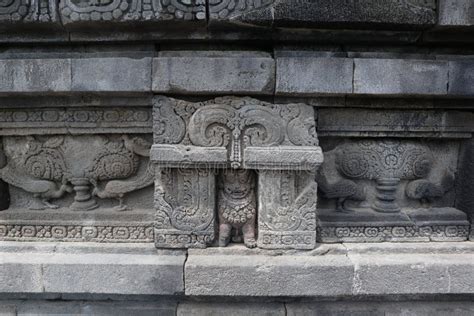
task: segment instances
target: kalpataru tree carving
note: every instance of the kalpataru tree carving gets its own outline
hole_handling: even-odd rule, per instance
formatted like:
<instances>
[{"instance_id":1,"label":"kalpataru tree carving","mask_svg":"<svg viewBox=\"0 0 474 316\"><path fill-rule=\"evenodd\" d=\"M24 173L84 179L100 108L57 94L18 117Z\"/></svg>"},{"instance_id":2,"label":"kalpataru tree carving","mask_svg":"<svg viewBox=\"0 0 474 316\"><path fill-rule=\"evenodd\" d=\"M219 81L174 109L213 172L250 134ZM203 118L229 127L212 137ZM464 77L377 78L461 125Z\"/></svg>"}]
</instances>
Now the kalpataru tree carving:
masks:
<instances>
[{"instance_id":1,"label":"kalpataru tree carving","mask_svg":"<svg viewBox=\"0 0 474 316\"><path fill-rule=\"evenodd\" d=\"M161 171L157 177L155 197L157 216L155 227L155 240L157 247L204 247L212 243L215 237L215 223L218 213L220 229L219 244L224 247L229 240L232 228L238 233L235 239L239 239L238 231L242 228L244 242L249 247L255 247L255 212L258 217L258 233L257 244L263 248L315 248L316 208L316 185L313 175L322 161L322 154L318 144L312 107L301 104L276 105L249 98L226 97L204 102L194 103L156 96L154 107L154 142L151 159ZM283 172L289 177L289 181L284 177L275 184L276 176ZM258 181L255 182L252 169L257 171ZM180 197L172 192L188 192ZM258 207L254 201L254 194L258 194ZM279 189L270 190L274 186ZM215 206L216 195L218 202Z\"/></svg>"},{"instance_id":2,"label":"kalpataru tree carving","mask_svg":"<svg viewBox=\"0 0 474 316\"><path fill-rule=\"evenodd\" d=\"M70 193L74 193L74 200L67 208L76 211L86 211L95 209L99 206L94 196L102 198L115 198L120 201L117 210L125 210L122 199L125 194L153 184L154 176L150 166L146 168L139 168L140 164L139 156L149 156L150 144L140 138L132 138L124 134L123 136L100 136L94 137L54 136L36 137L32 136L5 138L5 147L8 163L0 171L0 178L11 185L32 194L28 208L33 210L58 209L59 205L53 204L51 200L57 200Z\"/></svg>"},{"instance_id":3,"label":"kalpataru tree carving","mask_svg":"<svg viewBox=\"0 0 474 316\"><path fill-rule=\"evenodd\" d=\"M464 213L452 207L454 202L445 196L454 186L454 170L457 159L457 148L446 143L434 146L426 142L401 139L373 139L353 140L342 142L335 149L325 152L325 161L318 173L318 180L321 196L330 199L336 199L336 209L326 208L319 211L319 237L324 242L344 241L348 242L398 240L423 241L436 240L446 241L453 240L465 240L468 222ZM358 202L355 208L347 208L345 201ZM438 152L438 159L433 159Z\"/></svg>"}]
</instances>

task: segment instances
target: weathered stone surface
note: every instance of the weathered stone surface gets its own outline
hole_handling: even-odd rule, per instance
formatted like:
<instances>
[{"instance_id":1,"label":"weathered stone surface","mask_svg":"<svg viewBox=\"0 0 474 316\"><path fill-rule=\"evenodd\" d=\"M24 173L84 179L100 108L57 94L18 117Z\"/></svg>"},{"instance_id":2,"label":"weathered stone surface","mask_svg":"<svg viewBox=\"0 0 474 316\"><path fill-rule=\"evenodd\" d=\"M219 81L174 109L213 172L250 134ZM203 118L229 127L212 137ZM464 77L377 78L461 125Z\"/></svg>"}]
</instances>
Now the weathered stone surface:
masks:
<instances>
[{"instance_id":1,"label":"weathered stone surface","mask_svg":"<svg viewBox=\"0 0 474 316\"><path fill-rule=\"evenodd\" d=\"M339 316L343 315L362 316L371 316L388 315L393 316L412 315L429 316L427 315L440 316L448 314L467 316L474 312L474 303L467 301L451 302L423 301L411 302L407 301L397 302L339 302L297 303L286 303L287 316L301 316L305 315L324 316Z\"/></svg>"},{"instance_id":2,"label":"weathered stone surface","mask_svg":"<svg viewBox=\"0 0 474 316\"><path fill-rule=\"evenodd\" d=\"M422 1L406 1L386 0L382 1L366 0L356 2L323 0L300 2L296 3L290 0L280 1L267 0L263 1L240 1L236 3L224 0L210 1L210 12L211 22L232 23L271 26L271 25L289 27L327 26L334 27L365 27L375 25L387 28L405 27L409 26L423 28L433 25L436 21L436 16L435 12L436 4L434 0Z\"/></svg>"},{"instance_id":3,"label":"weathered stone surface","mask_svg":"<svg viewBox=\"0 0 474 316\"><path fill-rule=\"evenodd\" d=\"M53 93L71 91L71 61L67 59L6 59L0 61L0 93L6 94L7 93Z\"/></svg>"},{"instance_id":4,"label":"weathered stone surface","mask_svg":"<svg viewBox=\"0 0 474 316\"><path fill-rule=\"evenodd\" d=\"M86 315L113 315L117 316L136 315L152 316L156 315L165 316L175 316L176 314L177 303L170 301L169 303L165 300L161 300L152 303L148 302L98 302L88 302L81 306L81 312Z\"/></svg>"},{"instance_id":5,"label":"weathered stone surface","mask_svg":"<svg viewBox=\"0 0 474 316\"><path fill-rule=\"evenodd\" d=\"M283 95L308 96L339 94L348 94L352 93L353 72L353 60L346 58L326 58L304 57L277 57L277 70L276 95Z\"/></svg>"},{"instance_id":6,"label":"weathered stone surface","mask_svg":"<svg viewBox=\"0 0 474 316\"><path fill-rule=\"evenodd\" d=\"M105 247L93 247L87 248L87 244L72 244L67 247L60 247L56 246L56 250L41 247L37 249L26 249L17 243L10 243L8 248L1 248L1 258L0 269L2 277L2 286L0 292L7 293L77 293L113 294L156 295L172 295L184 292L183 275L183 266L185 257L183 252L166 252L146 251L153 248L153 244L146 247L140 246L117 247L109 249ZM134 247L140 248L140 253L133 252Z\"/></svg>"},{"instance_id":7,"label":"weathered stone surface","mask_svg":"<svg viewBox=\"0 0 474 316\"><path fill-rule=\"evenodd\" d=\"M355 94L379 95L443 95L447 93L448 81L448 63L443 61L421 60L385 59L354 59L354 85L353 89Z\"/></svg>"},{"instance_id":8,"label":"weathered stone surface","mask_svg":"<svg viewBox=\"0 0 474 316\"><path fill-rule=\"evenodd\" d=\"M184 56L172 57L166 54L153 60L153 79L152 90L159 93L192 94L272 94L274 90L275 70L274 60L269 55L255 54L251 54L240 56L224 54L206 56L201 54Z\"/></svg>"},{"instance_id":9,"label":"weathered stone surface","mask_svg":"<svg viewBox=\"0 0 474 316\"><path fill-rule=\"evenodd\" d=\"M459 168L463 171L459 174L456 186L457 195L456 202L456 207L457 207L467 213L471 222L470 240L474 242L474 227L472 224L474 220L474 177L472 176L474 173L474 140L472 139L466 141L462 144L459 163Z\"/></svg>"},{"instance_id":10,"label":"weathered stone surface","mask_svg":"<svg viewBox=\"0 0 474 316\"><path fill-rule=\"evenodd\" d=\"M15 0L3 3L0 12L0 28L7 28L13 26L17 27L23 24L31 27L47 25L51 26L53 24L58 23L57 9L58 1L54 0L47 0L40 2L25 0Z\"/></svg>"},{"instance_id":11,"label":"weathered stone surface","mask_svg":"<svg viewBox=\"0 0 474 316\"><path fill-rule=\"evenodd\" d=\"M190 250L185 269L186 294L199 296L208 295L231 296L334 296L348 295L351 293L353 274L353 267L347 256L338 254L316 255L289 255L269 256L264 252L246 252L240 247L235 246L222 250L210 248L203 250Z\"/></svg>"},{"instance_id":12,"label":"weathered stone surface","mask_svg":"<svg viewBox=\"0 0 474 316\"><path fill-rule=\"evenodd\" d=\"M130 23L166 21L174 20L177 21L205 20L205 7L204 3L196 4L193 2L185 2L177 0L166 0L148 1L144 0L122 1L118 1L110 3L98 3L91 1L87 1L83 2L75 0L66 0L60 2L59 8L62 22L67 26L83 26L94 25L99 26L122 23L123 22Z\"/></svg>"},{"instance_id":13,"label":"weathered stone surface","mask_svg":"<svg viewBox=\"0 0 474 316\"><path fill-rule=\"evenodd\" d=\"M439 15L438 24L441 26L451 27L458 26L474 26L474 3L469 0L438 0L439 4Z\"/></svg>"},{"instance_id":14,"label":"weathered stone surface","mask_svg":"<svg viewBox=\"0 0 474 316\"><path fill-rule=\"evenodd\" d=\"M462 96L474 96L474 86L472 83L474 80L474 60L469 61L449 61L449 89L448 93L451 95ZM472 6L473 14L474 16L474 3Z\"/></svg>"},{"instance_id":15,"label":"weathered stone surface","mask_svg":"<svg viewBox=\"0 0 474 316\"><path fill-rule=\"evenodd\" d=\"M274 316L272 315L281 316L285 316L285 306L281 303L183 303L178 305L177 316L221 316L236 316L244 314L251 316Z\"/></svg>"},{"instance_id":16,"label":"weathered stone surface","mask_svg":"<svg viewBox=\"0 0 474 316\"><path fill-rule=\"evenodd\" d=\"M327 109L323 108L318 110L318 132L319 136L344 136L349 137L354 136L359 137L364 136L387 137L407 137L462 138L470 138L471 134L474 130L474 116L472 112L456 110L448 111L428 111L408 109L338 109L335 108Z\"/></svg>"},{"instance_id":17,"label":"weathered stone surface","mask_svg":"<svg viewBox=\"0 0 474 316\"><path fill-rule=\"evenodd\" d=\"M219 218L219 246L225 246L231 241L243 240L246 246L250 248L257 246L256 233L256 214L260 214L258 220L259 230L258 245L263 248L314 249L316 240L316 185L313 180L315 171L323 159L316 134L313 108L302 104L275 105L250 98L225 97L198 103L187 102L164 97L156 97L154 104L154 145L152 149L151 161L163 171L157 176L155 187L155 207L157 211L155 226L155 242L157 247L174 248L205 247L213 241L216 210ZM261 174L257 185L254 171L269 170ZM271 187L277 182L281 182L280 186ZM259 212L256 204L258 191ZM289 174L280 170L290 170ZM247 164L247 153L250 159ZM216 195L218 202L215 206Z\"/></svg>"},{"instance_id":18,"label":"weathered stone surface","mask_svg":"<svg viewBox=\"0 0 474 316\"><path fill-rule=\"evenodd\" d=\"M72 90L77 91L114 92L145 92L151 90L151 58L131 59L133 58L86 58L82 59L72 59Z\"/></svg>"}]
</instances>

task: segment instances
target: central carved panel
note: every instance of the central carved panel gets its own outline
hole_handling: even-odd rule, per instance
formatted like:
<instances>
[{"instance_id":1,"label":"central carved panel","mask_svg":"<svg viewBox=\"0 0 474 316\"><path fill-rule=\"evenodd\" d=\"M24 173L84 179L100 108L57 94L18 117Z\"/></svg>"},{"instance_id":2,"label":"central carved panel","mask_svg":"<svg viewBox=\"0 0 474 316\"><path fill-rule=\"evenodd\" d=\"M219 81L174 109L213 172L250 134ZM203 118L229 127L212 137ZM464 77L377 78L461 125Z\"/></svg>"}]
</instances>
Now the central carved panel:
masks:
<instances>
[{"instance_id":1,"label":"central carved panel","mask_svg":"<svg viewBox=\"0 0 474 316\"><path fill-rule=\"evenodd\" d=\"M311 107L301 104L288 104L276 105L249 98L224 97L204 102L194 103L157 96L154 108L154 144L152 148L151 160L161 169L161 175L157 179L155 197L157 213L155 240L157 247L173 248L192 247L204 247L213 243L217 233L215 228L218 224L218 246L225 246L231 241L243 241L247 247L312 249L315 245L316 209L316 197L317 187L314 181L314 174L322 159L315 128L314 114ZM279 178L282 171L286 175ZM279 199L280 194L287 198Z\"/></svg>"}]
</instances>

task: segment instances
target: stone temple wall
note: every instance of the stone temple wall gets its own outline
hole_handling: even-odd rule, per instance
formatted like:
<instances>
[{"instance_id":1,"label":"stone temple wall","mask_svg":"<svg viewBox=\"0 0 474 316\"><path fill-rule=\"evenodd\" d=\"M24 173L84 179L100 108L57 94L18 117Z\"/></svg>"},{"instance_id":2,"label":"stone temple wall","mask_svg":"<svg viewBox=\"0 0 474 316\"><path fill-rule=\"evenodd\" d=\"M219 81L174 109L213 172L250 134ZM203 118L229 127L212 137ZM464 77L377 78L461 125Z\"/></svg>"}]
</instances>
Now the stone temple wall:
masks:
<instances>
[{"instance_id":1,"label":"stone temple wall","mask_svg":"<svg viewBox=\"0 0 474 316\"><path fill-rule=\"evenodd\" d=\"M120 315L473 315L474 307L474 2L467 0L0 0L0 315L36 315L69 314Z\"/></svg>"}]
</instances>

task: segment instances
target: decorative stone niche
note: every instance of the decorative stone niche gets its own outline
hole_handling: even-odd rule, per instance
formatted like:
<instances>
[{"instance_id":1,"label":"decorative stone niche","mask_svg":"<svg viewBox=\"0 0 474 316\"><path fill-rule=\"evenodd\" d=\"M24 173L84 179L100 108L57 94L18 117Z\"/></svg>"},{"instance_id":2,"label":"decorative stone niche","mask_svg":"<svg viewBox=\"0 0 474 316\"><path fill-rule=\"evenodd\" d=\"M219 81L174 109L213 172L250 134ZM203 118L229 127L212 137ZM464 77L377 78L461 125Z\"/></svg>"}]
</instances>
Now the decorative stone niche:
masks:
<instances>
[{"instance_id":1,"label":"decorative stone niche","mask_svg":"<svg viewBox=\"0 0 474 316\"><path fill-rule=\"evenodd\" d=\"M10 204L7 210L0 213L0 238L8 240L124 241L147 241L153 238L150 224L152 219L151 204L147 207L147 202L152 200L151 187L154 181L154 172L149 162L149 151L152 144L141 136L131 135L109 135L88 136L66 135L7 136L2 139L7 163L0 171L0 178L9 185Z\"/></svg>"},{"instance_id":2,"label":"decorative stone niche","mask_svg":"<svg viewBox=\"0 0 474 316\"><path fill-rule=\"evenodd\" d=\"M325 161L319 171L317 177L322 201L319 212L319 237L322 242L335 242L396 241L453 241L466 240L469 228L466 214L454 207L455 199L454 188L460 142L454 141L427 141L396 138L367 138L336 141L328 141L325 154Z\"/></svg>"},{"instance_id":3,"label":"decorative stone niche","mask_svg":"<svg viewBox=\"0 0 474 316\"><path fill-rule=\"evenodd\" d=\"M155 206L156 210L155 245L161 248L203 248L210 245L226 246L230 241L243 241L247 247L306 249L314 249L316 241L316 216L317 186L314 180L316 170L322 162L322 154L316 134L313 108L303 104L276 105L249 98L224 97L197 103L156 96L154 103L154 144L151 151L151 160L158 168L155 186Z\"/></svg>"}]
</instances>

